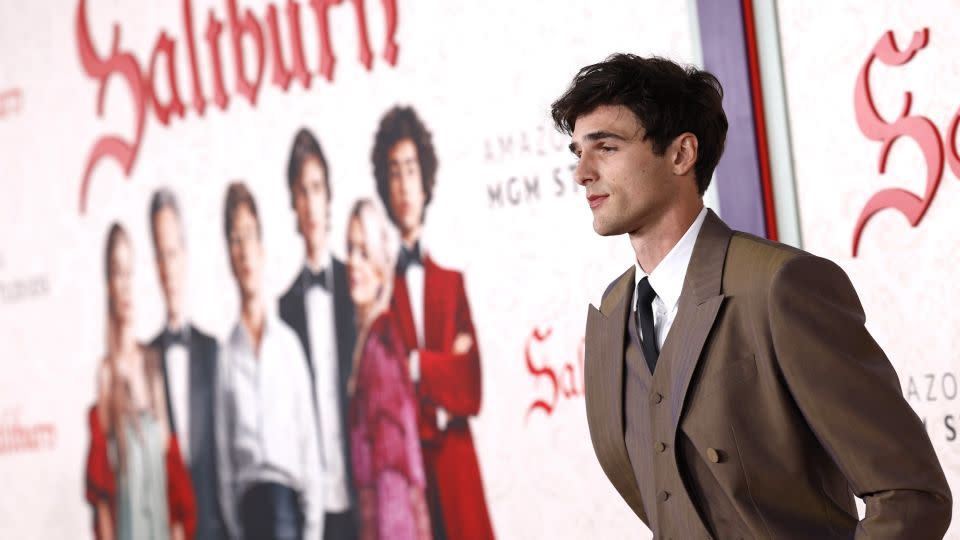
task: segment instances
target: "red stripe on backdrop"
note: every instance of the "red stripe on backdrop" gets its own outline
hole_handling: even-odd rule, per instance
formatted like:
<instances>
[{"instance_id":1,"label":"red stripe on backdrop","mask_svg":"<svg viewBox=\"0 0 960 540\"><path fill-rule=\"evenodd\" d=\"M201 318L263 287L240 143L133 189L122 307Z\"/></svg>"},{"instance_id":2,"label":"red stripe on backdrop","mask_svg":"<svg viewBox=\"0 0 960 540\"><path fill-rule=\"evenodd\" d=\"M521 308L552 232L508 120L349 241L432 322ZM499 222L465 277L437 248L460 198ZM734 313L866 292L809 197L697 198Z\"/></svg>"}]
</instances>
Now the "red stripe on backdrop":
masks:
<instances>
[{"instance_id":1,"label":"red stripe on backdrop","mask_svg":"<svg viewBox=\"0 0 960 540\"><path fill-rule=\"evenodd\" d=\"M770 240L778 241L778 235L775 206L774 205L768 147L763 106L763 99L760 76L757 44L752 6L752 0L742 0L742 10L751 88L753 97L752 101L754 116L756 139L764 207L767 236Z\"/></svg>"}]
</instances>

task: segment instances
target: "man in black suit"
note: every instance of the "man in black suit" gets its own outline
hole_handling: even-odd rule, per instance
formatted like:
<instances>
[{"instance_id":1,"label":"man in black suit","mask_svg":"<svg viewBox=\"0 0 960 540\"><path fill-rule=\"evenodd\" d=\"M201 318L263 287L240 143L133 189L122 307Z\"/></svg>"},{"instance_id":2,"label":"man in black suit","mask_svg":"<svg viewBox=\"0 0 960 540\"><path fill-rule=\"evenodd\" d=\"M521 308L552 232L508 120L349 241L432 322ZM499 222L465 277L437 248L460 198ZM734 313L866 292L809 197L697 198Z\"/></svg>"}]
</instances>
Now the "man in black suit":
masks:
<instances>
[{"instance_id":1,"label":"man in black suit","mask_svg":"<svg viewBox=\"0 0 960 540\"><path fill-rule=\"evenodd\" d=\"M214 439L214 395L218 347L215 339L199 330L190 323L185 312L185 290L186 253L183 226L176 196L169 189L161 188L154 193L150 206L150 220L158 272L166 310L166 323L162 331L150 343L161 355L167 407L172 430L177 438L182 456L189 469L197 508L197 539L226 539L218 497L217 467Z\"/></svg>"},{"instance_id":2,"label":"man in black suit","mask_svg":"<svg viewBox=\"0 0 960 540\"><path fill-rule=\"evenodd\" d=\"M313 393L319 433L325 509L324 540L353 539L357 537L356 493L353 485L347 416L348 412L348 396L347 385L351 374L356 335L354 310L344 263L331 255L328 244L330 191L327 161L317 140L308 130L301 128L295 136L288 166L287 177L292 206L296 214L298 231L303 239L306 259L289 290L281 296L279 308L281 319L294 329L304 349L313 384Z\"/></svg>"}]
</instances>

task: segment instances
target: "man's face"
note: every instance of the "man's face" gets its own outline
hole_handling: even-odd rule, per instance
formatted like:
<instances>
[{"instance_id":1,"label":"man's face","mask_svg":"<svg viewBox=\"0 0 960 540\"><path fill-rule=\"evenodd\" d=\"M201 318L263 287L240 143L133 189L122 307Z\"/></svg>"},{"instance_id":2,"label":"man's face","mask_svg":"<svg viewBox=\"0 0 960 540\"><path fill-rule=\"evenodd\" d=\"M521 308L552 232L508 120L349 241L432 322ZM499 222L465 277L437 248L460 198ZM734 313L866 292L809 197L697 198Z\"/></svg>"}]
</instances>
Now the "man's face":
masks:
<instances>
[{"instance_id":1,"label":"man's face","mask_svg":"<svg viewBox=\"0 0 960 540\"><path fill-rule=\"evenodd\" d=\"M412 231L420 227L422 220L425 196L417 150L413 141L409 139L402 139L393 146L388 153L389 171L389 183L390 205L402 235L406 236Z\"/></svg>"},{"instance_id":2,"label":"man's face","mask_svg":"<svg viewBox=\"0 0 960 540\"><path fill-rule=\"evenodd\" d=\"M328 209L328 196L326 186L326 174L320 161L313 156L304 161L299 178L293 184L293 204L297 217L299 229L311 253L319 253L325 245L329 222Z\"/></svg>"},{"instance_id":3,"label":"man's face","mask_svg":"<svg viewBox=\"0 0 960 540\"><path fill-rule=\"evenodd\" d=\"M604 236L625 234L643 230L663 214L676 196L676 185L668 152L661 156L654 155L651 141L644 141L645 130L631 110L623 106L604 105L577 118L572 136L571 150L580 158L573 175L578 184L586 187L588 203L594 216L593 225L596 232Z\"/></svg>"},{"instance_id":4,"label":"man's face","mask_svg":"<svg viewBox=\"0 0 960 540\"><path fill-rule=\"evenodd\" d=\"M109 261L109 276L108 285L109 303L111 314L115 322L120 325L127 325L132 321L133 313L133 296L132 292L133 270L133 255L128 239L124 237L117 241L110 254Z\"/></svg>"},{"instance_id":5,"label":"man's face","mask_svg":"<svg viewBox=\"0 0 960 540\"><path fill-rule=\"evenodd\" d=\"M247 205L240 205L234 213L232 228L229 240L229 247L231 267L241 293L242 298L246 300L257 296L260 289L263 258L263 250L256 219Z\"/></svg>"},{"instance_id":6,"label":"man's face","mask_svg":"<svg viewBox=\"0 0 960 540\"><path fill-rule=\"evenodd\" d=\"M168 311L180 314L184 290L185 253L181 225L174 211L168 207L164 207L157 212L154 217L154 243L157 267L161 285Z\"/></svg>"}]
</instances>

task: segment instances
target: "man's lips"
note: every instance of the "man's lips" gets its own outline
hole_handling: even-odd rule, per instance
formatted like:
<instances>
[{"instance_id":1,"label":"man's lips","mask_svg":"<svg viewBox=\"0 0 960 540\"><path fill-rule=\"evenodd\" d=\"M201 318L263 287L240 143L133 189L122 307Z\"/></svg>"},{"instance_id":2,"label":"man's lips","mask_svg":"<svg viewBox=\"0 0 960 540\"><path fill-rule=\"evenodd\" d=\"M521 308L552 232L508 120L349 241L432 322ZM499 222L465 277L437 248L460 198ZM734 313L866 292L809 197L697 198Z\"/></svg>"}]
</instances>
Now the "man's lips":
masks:
<instances>
[{"instance_id":1,"label":"man's lips","mask_svg":"<svg viewBox=\"0 0 960 540\"><path fill-rule=\"evenodd\" d=\"M599 207L606 199L610 195L588 195L587 197L588 203L591 209Z\"/></svg>"}]
</instances>

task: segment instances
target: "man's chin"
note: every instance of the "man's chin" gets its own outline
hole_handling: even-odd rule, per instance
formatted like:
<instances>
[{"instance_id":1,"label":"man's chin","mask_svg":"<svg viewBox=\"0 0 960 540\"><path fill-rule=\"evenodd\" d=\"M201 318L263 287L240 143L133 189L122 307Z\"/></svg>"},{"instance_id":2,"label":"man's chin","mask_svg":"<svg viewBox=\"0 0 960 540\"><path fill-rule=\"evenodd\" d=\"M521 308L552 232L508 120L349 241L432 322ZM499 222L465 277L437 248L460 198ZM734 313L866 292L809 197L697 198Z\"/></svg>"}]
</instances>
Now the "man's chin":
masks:
<instances>
[{"instance_id":1,"label":"man's chin","mask_svg":"<svg viewBox=\"0 0 960 540\"><path fill-rule=\"evenodd\" d=\"M617 236L623 234L620 230L613 226L594 220L593 226L594 230L598 235L606 237L609 236Z\"/></svg>"}]
</instances>

